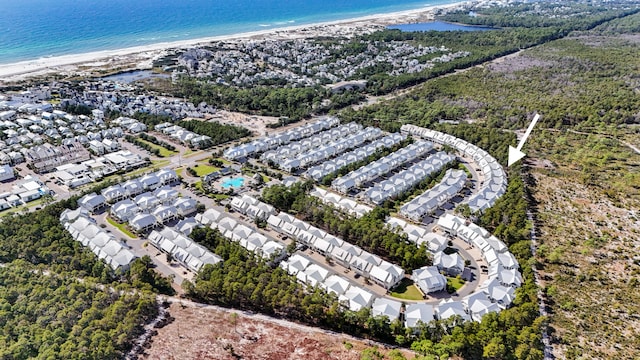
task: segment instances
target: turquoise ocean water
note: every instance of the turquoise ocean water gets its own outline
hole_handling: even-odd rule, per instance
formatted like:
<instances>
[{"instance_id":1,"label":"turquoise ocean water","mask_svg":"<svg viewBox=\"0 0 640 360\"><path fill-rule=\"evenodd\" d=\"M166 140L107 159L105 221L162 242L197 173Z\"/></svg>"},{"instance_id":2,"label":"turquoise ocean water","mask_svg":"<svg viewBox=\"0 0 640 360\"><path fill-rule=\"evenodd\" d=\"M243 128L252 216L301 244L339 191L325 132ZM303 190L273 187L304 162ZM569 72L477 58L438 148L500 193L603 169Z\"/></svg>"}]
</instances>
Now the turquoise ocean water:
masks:
<instances>
[{"instance_id":1,"label":"turquoise ocean water","mask_svg":"<svg viewBox=\"0 0 640 360\"><path fill-rule=\"evenodd\" d=\"M53 56L83 53L92 51L116 49L162 42L183 40L319 22L337 20L366 15L419 8L425 6L458 2L453 0L356 0L155 0L0 0L0 64Z\"/></svg>"}]
</instances>

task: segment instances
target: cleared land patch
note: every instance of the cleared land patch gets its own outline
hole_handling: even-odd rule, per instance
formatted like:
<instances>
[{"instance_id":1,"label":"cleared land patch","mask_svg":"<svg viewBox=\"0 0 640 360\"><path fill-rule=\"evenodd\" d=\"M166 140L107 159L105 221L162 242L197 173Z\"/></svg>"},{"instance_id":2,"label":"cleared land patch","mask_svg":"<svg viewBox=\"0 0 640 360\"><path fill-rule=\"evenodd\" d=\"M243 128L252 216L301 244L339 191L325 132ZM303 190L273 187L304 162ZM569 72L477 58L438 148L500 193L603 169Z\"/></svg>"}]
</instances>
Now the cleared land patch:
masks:
<instances>
[{"instance_id":1,"label":"cleared land patch","mask_svg":"<svg viewBox=\"0 0 640 360\"><path fill-rule=\"evenodd\" d=\"M322 330L283 321L268 318L262 315L247 316L241 313L233 314L233 310L217 310L213 308L195 308L173 303L169 310L175 321L158 330L158 335L154 336L152 344L145 352L145 359L208 359L231 360L238 358L249 360L259 359L264 360L357 360L361 359L361 352L370 346L366 340L359 340L343 334L331 334ZM412 358L411 351L401 350L408 358ZM390 350L379 348L382 354L388 354Z\"/></svg>"}]
</instances>

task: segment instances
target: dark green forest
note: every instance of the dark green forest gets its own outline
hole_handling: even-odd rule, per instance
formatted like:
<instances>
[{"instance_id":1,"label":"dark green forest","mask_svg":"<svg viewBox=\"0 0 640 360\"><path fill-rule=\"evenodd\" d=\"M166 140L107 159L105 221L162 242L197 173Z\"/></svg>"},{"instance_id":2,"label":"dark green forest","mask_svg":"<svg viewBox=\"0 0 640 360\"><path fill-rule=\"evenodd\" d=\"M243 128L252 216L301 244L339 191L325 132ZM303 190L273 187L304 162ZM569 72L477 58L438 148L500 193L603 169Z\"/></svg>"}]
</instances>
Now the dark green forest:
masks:
<instances>
[{"instance_id":1,"label":"dark green forest","mask_svg":"<svg viewBox=\"0 0 640 360\"><path fill-rule=\"evenodd\" d=\"M22 260L17 260L0 269L0 342L0 359L27 359L31 358L54 359L121 359L131 345L131 340L143 332L142 325L157 315L158 310L154 294L136 294L120 295L116 292L99 288L92 281L80 282L72 277L70 273L49 273L42 267L36 267Z\"/></svg>"},{"instance_id":2,"label":"dark green forest","mask_svg":"<svg viewBox=\"0 0 640 360\"><path fill-rule=\"evenodd\" d=\"M77 206L74 199L56 203L36 212L4 218L0 225L0 263L4 264L0 270L0 358L7 359L47 358L84 359L120 359L132 346L131 340L141 333L143 325L157 315L158 310L154 292L160 291L171 294L173 290L167 281L153 272L149 273L140 259L133 263L131 272L116 275L90 251L72 239L59 222L59 215L65 207L73 208ZM119 294L117 290L126 290L126 295Z\"/></svg>"}]
</instances>

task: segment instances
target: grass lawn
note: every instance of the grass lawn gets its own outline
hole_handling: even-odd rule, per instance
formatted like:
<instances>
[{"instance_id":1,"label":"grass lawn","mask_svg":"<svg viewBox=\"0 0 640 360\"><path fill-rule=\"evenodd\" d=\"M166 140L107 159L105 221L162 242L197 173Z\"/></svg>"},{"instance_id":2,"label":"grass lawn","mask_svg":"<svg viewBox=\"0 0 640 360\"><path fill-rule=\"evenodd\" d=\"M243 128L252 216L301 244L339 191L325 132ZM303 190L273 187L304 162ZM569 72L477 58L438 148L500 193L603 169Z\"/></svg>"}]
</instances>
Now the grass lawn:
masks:
<instances>
[{"instance_id":1,"label":"grass lawn","mask_svg":"<svg viewBox=\"0 0 640 360\"><path fill-rule=\"evenodd\" d=\"M106 217L107 222L118 229L119 230L127 236L133 239L133 238L137 238L137 236L127 229L125 224L121 224L117 222L109 217Z\"/></svg>"},{"instance_id":2,"label":"grass lawn","mask_svg":"<svg viewBox=\"0 0 640 360\"><path fill-rule=\"evenodd\" d=\"M195 151L189 148L187 148L185 152L184 152L182 156L185 158L197 155L201 153L202 151L203 150L199 150Z\"/></svg>"},{"instance_id":3,"label":"grass lawn","mask_svg":"<svg viewBox=\"0 0 640 360\"><path fill-rule=\"evenodd\" d=\"M170 160L152 160L150 165L125 174L127 177L131 178L139 176L147 172L154 170L158 170L158 169L170 164Z\"/></svg>"},{"instance_id":4,"label":"grass lawn","mask_svg":"<svg viewBox=\"0 0 640 360\"><path fill-rule=\"evenodd\" d=\"M194 182L194 186L195 188L203 193L206 193L202 185L202 181L199 181L195 183Z\"/></svg>"},{"instance_id":5,"label":"grass lawn","mask_svg":"<svg viewBox=\"0 0 640 360\"><path fill-rule=\"evenodd\" d=\"M404 278L400 283L391 293L391 296L402 299L413 300L423 300L423 295L413 282L414 281Z\"/></svg>"},{"instance_id":6,"label":"grass lawn","mask_svg":"<svg viewBox=\"0 0 640 360\"><path fill-rule=\"evenodd\" d=\"M194 187L198 190L202 192L206 196L213 199L222 200L226 199L230 197L228 194L219 194L209 193L205 191L202 185L202 181L197 181L199 182L194 183Z\"/></svg>"},{"instance_id":7,"label":"grass lawn","mask_svg":"<svg viewBox=\"0 0 640 360\"><path fill-rule=\"evenodd\" d=\"M447 284L451 286L456 291L457 291L464 285L465 281L456 277L447 277Z\"/></svg>"},{"instance_id":8,"label":"grass lawn","mask_svg":"<svg viewBox=\"0 0 640 360\"><path fill-rule=\"evenodd\" d=\"M212 166L206 163L200 163L193 166L192 169L195 170L197 176L200 177L204 176L212 172L220 170L220 168Z\"/></svg>"},{"instance_id":9,"label":"grass lawn","mask_svg":"<svg viewBox=\"0 0 640 360\"><path fill-rule=\"evenodd\" d=\"M171 151L159 145L154 144L141 138L137 138L137 140L150 146L151 148L160 150L159 151L159 156L162 157L169 157L177 153L176 151Z\"/></svg>"}]
</instances>

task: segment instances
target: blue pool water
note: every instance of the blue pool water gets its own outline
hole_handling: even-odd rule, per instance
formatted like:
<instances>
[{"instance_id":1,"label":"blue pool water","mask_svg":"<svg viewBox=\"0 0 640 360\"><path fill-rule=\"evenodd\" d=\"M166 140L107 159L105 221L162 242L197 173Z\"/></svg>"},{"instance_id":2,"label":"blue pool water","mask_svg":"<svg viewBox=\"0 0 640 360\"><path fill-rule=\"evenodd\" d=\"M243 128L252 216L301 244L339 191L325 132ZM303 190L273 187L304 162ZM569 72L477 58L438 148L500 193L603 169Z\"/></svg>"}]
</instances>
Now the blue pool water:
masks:
<instances>
[{"instance_id":1,"label":"blue pool water","mask_svg":"<svg viewBox=\"0 0 640 360\"><path fill-rule=\"evenodd\" d=\"M234 178L230 178L222 182L221 186L225 189L232 188L230 187L238 188L243 186L244 182L245 179L241 177L238 177Z\"/></svg>"}]
</instances>

